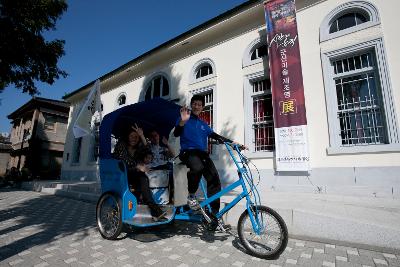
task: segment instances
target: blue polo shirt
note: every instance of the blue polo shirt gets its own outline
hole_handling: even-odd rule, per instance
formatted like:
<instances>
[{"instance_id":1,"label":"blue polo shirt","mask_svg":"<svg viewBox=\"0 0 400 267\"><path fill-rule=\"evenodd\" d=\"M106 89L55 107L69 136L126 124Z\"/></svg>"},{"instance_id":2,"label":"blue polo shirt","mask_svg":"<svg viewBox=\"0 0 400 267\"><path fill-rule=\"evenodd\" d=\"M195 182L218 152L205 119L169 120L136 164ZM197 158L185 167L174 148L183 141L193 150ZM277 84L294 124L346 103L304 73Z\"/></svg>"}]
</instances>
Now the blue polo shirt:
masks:
<instances>
[{"instance_id":1,"label":"blue polo shirt","mask_svg":"<svg viewBox=\"0 0 400 267\"><path fill-rule=\"evenodd\" d=\"M196 116L191 114L190 118L183 127L183 131L180 137L181 150L185 150L198 149L204 151L208 151L208 136L213 133L213 130L203 121ZM175 125L178 126L180 121L179 117Z\"/></svg>"}]
</instances>

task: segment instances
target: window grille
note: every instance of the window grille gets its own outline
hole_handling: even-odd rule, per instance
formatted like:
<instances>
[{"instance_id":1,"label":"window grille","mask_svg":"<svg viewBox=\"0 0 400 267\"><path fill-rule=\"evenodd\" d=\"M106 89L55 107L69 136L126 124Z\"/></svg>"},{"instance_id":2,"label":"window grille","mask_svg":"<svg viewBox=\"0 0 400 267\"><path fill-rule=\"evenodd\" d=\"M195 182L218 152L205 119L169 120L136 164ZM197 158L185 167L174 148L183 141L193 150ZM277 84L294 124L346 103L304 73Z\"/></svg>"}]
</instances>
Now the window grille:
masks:
<instances>
[{"instance_id":1,"label":"window grille","mask_svg":"<svg viewBox=\"0 0 400 267\"><path fill-rule=\"evenodd\" d=\"M387 143L386 129L383 116L384 112L380 92L376 78L376 69L372 52L368 52L360 55L357 55L334 61L333 63L334 69L334 79L336 87L337 105L337 116L339 121L341 142L343 146L347 146L377 144Z\"/></svg>"},{"instance_id":2,"label":"window grille","mask_svg":"<svg viewBox=\"0 0 400 267\"><path fill-rule=\"evenodd\" d=\"M205 122L206 122L209 127L212 128L213 128L213 93L214 92L210 91L205 94L204 95L205 105L202 112L200 113L199 118ZM208 148L209 154L213 153L212 152L212 146L209 141Z\"/></svg>"},{"instance_id":3,"label":"window grille","mask_svg":"<svg viewBox=\"0 0 400 267\"><path fill-rule=\"evenodd\" d=\"M273 151L275 147L274 130L272 101L271 86L269 78L261 81L254 82L252 87L253 121L252 125L254 137L254 147L256 152L269 151Z\"/></svg>"}]
</instances>

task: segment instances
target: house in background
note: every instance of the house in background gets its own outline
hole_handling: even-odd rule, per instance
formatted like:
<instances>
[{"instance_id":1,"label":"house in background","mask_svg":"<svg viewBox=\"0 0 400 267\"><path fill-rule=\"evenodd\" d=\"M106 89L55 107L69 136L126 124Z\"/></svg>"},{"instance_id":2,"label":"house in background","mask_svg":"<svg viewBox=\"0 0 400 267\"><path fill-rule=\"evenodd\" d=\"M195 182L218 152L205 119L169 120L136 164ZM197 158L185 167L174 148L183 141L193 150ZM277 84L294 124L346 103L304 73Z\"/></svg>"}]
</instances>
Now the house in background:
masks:
<instances>
[{"instance_id":1,"label":"house in background","mask_svg":"<svg viewBox=\"0 0 400 267\"><path fill-rule=\"evenodd\" d=\"M4 133L0 134L0 177L4 176L6 173L7 169L7 165L10 158L11 146L10 140L8 134L2 134Z\"/></svg>"},{"instance_id":2,"label":"house in background","mask_svg":"<svg viewBox=\"0 0 400 267\"><path fill-rule=\"evenodd\" d=\"M19 108L8 116L11 121L12 127L10 136L11 146L10 159L8 163L8 169L15 168L29 172L33 178L48 179L58 179L60 175L69 111L69 104L63 101L35 97L34 96L31 100Z\"/></svg>"}]
</instances>

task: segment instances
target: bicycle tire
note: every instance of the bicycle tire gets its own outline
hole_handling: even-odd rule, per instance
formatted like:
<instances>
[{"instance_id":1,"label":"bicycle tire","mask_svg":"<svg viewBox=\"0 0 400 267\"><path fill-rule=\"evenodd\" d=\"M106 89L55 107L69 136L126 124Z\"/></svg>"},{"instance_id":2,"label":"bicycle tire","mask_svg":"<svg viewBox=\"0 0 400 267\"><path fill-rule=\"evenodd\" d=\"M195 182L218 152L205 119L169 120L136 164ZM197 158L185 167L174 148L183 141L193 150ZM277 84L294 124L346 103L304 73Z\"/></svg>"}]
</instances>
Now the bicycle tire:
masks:
<instances>
[{"instance_id":1,"label":"bicycle tire","mask_svg":"<svg viewBox=\"0 0 400 267\"><path fill-rule=\"evenodd\" d=\"M96 209L96 221L98 229L102 237L109 240L115 240L121 234L123 226L122 219L121 202L119 197L112 193L104 193L100 198L97 204ZM106 205L110 206L107 210Z\"/></svg>"},{"instance_id":2,"label":"bicycle tire","mask_svg":"<svg viewBox=\"0 0 400 267\"><path fill-rule=\"evenodd\" d=\"M240 242L249 253L254 256L266 259L275 259L285 250L288 240L288 232L286 224L280 215L272 209L268 207L259 205L261 206L253 207L252 208L253 213L258 212L264 226L262 231L259 235L254 232L250 219L250 217L247 209L240 215L238 222L238 233ZM267 244L261 244L264 238ZM250 240L252 236L254 236L255 240ZM272 237L276 237L274 241Z\"/></svg>"}]
</instances>

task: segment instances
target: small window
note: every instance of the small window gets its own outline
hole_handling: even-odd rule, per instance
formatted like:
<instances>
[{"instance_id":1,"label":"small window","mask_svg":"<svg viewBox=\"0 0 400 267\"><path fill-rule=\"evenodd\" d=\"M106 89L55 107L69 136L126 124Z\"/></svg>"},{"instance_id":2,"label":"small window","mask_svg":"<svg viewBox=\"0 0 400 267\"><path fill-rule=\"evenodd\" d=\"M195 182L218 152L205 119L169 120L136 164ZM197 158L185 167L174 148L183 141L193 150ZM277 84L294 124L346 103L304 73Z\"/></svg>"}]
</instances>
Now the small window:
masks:
<instances>
[{"instance_id":1,"label":"small window","mask_svg":"<svg viewBox=\"0 0 400 267\"><path fill-rule=\"evenodd\" d=\"M264 58L268 56L268 50L267 45L264 45L260 46L255 49L254 50L251 55L251 60L255 60L260 58Z\"/></svg>"},{"instance_id":2,"label":"small window","mask_svg":"<svg viewBox=\"0 0 400 267\"><path fill-rule=\"evenodd\" d=\"M80 162L81 149L82 143L82 137L78 138L76 138L74 139L73 152L72 163L74 163L76 164Z\"/></svg>"},{"instance_id":3,"label":"small window","mask_svg":"<svg viewBox=\"0 0 400 267\"><path fill-rule=\"evenodd\" d=\"M251 95L253 108L252 109L252 116L253 120L252 124L253 134L254 152L258 152L273 151L275 148L274 125L273 120L272 95L271 92L271 84L269 79L264 79L259 81L253 82L252 87L252 91Z\"/></svg>"},{"instance_id":4,"label":"small window","mask_svg":"<svg viewBox=\"0 0 400 267\"><path fill-rule=\"evenodd\" d=\"M196 79L197 79L213 74L212 66L209 64L203 64L205 65L201 65L198 69L196 73Z\"/></svg>"},{"instance_id":5,"label":"small window","mask_svg":"<svg viewBox=\"0 0 400 267\"><path fill-rule=\"evenodd\" d=\"M121 106L126 104L126 96L127 95L123 94L119 96L117 102L118 106Z\"/></svg>"},{"instance_id":6,"label":"small window","mask_svg":"<svg viewBox=\"0 0 400 267\"><path fill-rule=\"evenodd\" d=\"M150 99L159 97L163 98L167 98L169 95L169 84L167 79L163 76L159 75L152 79L147 86L145 97L145 100L150 100Z\"/></svg>"},{"instance_id":7,"label":"small window","mask_svg":"<svg viewBox=\"0 0 400 267\"><path fill-rule=\"evenodd\" d=\"M366 22L370 19L362 14L353 12L354 13L348 13L341 16L332 22L331 27L330 25L329 33L334 33L348 28L353 27Z\"/></svg>"},{"instance_id":8,"label":"small window","mask_svg":"<svg viewBox=\"0 0 400 267\"><path fill-rule=\"evenodd\" d=\"M55 129L55 125L57 121L56 117L53 115L48 114L44 114L44 118L45 120L44 125L44 129L47 130L51 131Z\"/></svg>"}]
</instances>

